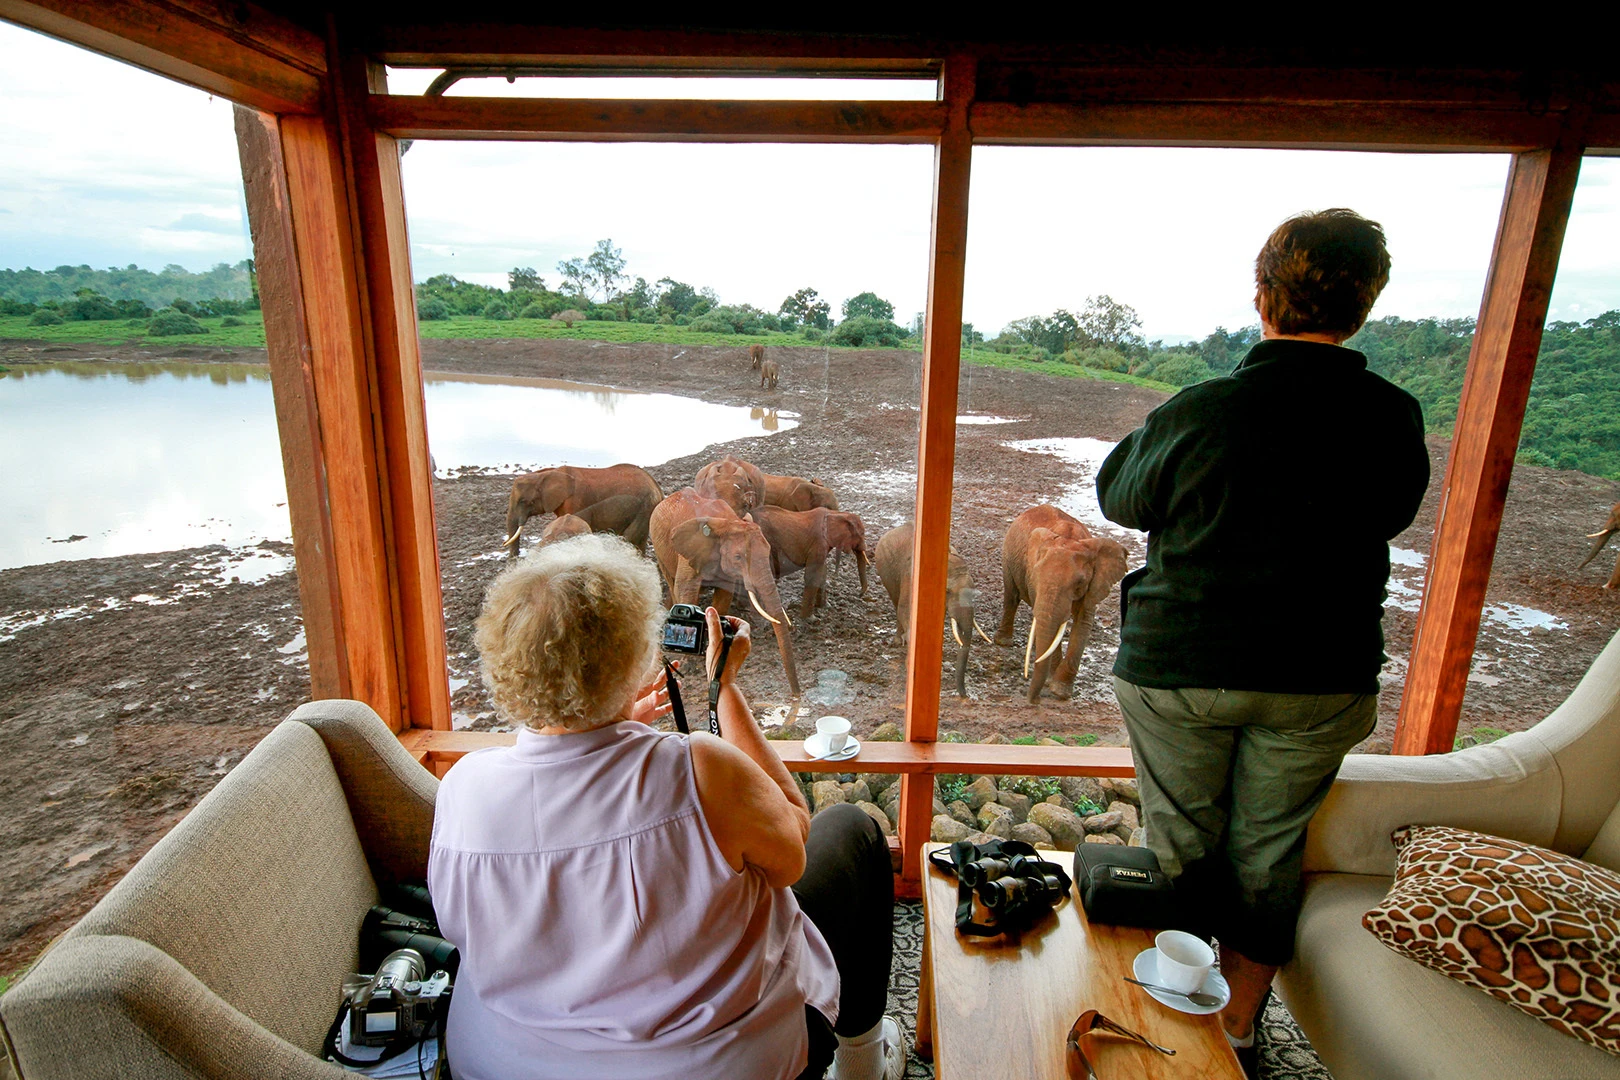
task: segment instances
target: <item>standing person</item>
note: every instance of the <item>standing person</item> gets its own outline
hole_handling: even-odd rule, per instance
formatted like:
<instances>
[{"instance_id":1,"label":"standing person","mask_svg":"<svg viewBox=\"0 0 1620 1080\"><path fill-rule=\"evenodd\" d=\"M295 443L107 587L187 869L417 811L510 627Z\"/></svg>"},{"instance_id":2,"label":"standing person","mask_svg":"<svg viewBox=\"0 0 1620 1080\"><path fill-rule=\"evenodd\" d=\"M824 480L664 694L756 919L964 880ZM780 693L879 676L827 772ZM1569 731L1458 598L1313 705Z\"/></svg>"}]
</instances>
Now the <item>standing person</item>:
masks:
<instances>
[{"instance_id":1,"label":"standing person","mask_svg":"<svg viewBox=\"0 0 1620 1080\"><path fill-rule=\"evenodd\" d=\"M1148 533L1147 564L1122 581L1122 629L1113 682L1133 748L1149 845L1183 897L1187 928L1217 938L1232 998L1222 1017L1227 1034L1252 1070L1253 1028L1277 969L1293 956L1305 831L1349 750L1374 730L1383 644L1381 618L1390 565L1388 543L1415 518L1430 476L1421 409L1415 398L1368 370L1365 356L1342 346L1362 325L1388 278L1391 264L1381 226L1345 208L1289 218L1270 235L1256 261L1256 299L1264 336L1230 375L1189 387L1158 408L1108 456L1098 474L1099 503L1108 519Z\"/></svg>"},{"instance_id":2,"label":"standing person","mask_svg":"<svg viewBox=\"0 0 1620 1080\"><path fill-rule=\"evenodd\" d=\"M443 933L462 955L447 1025L447 1057L460 1080L820 1078L831 1063L835 1080L898 1080L905 1068L900 1029L884 1012L892 949L893 882L886 839L870 817L849 804L812 816L795 783L760 732L736 679L751 649L747 622L731 618L732 643L720 667L721 616L708 608L708 676L719 683L719 736L657 732L646 723L669 709L661 676L643 686L658 663L663 613L656 567L619 538L598 533L542 547L501 574L489 587L476 630L482 674L501 719L520 725L515 746L482 750L462 758L438 789L427 879Z\"/></svg>"}]
</instances>

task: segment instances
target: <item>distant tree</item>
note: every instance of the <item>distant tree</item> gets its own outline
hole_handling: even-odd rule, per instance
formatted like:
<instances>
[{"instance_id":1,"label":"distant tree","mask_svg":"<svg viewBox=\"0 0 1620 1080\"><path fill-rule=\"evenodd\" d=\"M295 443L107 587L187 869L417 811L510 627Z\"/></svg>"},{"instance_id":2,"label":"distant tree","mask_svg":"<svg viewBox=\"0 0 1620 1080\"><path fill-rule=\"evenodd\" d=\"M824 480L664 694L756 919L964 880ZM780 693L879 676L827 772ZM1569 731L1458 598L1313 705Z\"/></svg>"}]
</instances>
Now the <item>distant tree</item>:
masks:
<instances>
[{"instance_id":1,"label":"distant tree","mask_svg":"<svg viewBox=\"0 0 1620 1080\"><path fill-rule=\"evenodd\" d=\"M30 326L48 326L61 324L64 320L57 312L45 308L41 308L33 313L28 321Z\"/></svg>"},{"instance_id":2,"label":"distant tree","mask_svg":"<svg viewBox=\"0 0 1620 1080\"><path fill-rule=\"evenodd\" d=\"M893 304L870 292L863 292L844 301L841 310L844 319L865 316L885 321L892 321L894 312Z\"/></svg>"},{"instance_id":3,"label":"distant tree","mask_svg":"<svg viewBox=\"0 0 1620 1080\"><path fill-rule=\"evenodd\" d=\"M1088 298L1077 320L1078 329L1090 338L1091 343L1120 347L1142 344L1142 337L1136 332L1142 326L1141 318L1134 308L1114 300L1110 295L1104 294Z\"/></svg>"},{"instance_id":4,"label":"distant tree","mask_svg":"<svg viewBox=\"0 0 1620 1080\"><path fill-rule=\"evenodd\" d=\"M701 298L699 291L694 287L666 276L656 282L656 301L654 305L661 315L667 315L672 317L689 315Z\"/></svg>"},{"instance_id":5,"label":"distant tree","mask_svg":"<svg viewBox=\"0 0 1620 1080\"><path fill-rule=\"evenodd\" d=\"M791 325L811 326L824 330L828 327L830 320L830 304L821 299L816 289L806 287L800 289L783 301L779 308L778 315L785 322L791 320Z\"/></svg>"},{"instance_id":6,"label":"distant tree","mask_svg":"<svg viewBox=\"0 0 1620 1080\"><path fill-rule=\"evenodd\" d=\"M505 320L511 318L511 311L503 301L498 299L489 301L482 313L485 318L496 320Z\"/></svg>"},{"instance_id":7,"label":"distant tree","mask_svg":"<svg viewBox=\"0 0 1620 1080\"><path fill-rule=\"evenodd\" d=\"M555 320L563 323L567 329L572 329L575 324L586 320L585 313L575 309L566 309L558 312L552 316Z\"/></svg>"},{"instance_id":8,"label":"distant tree","mask_svg":"<svg viewBox=\"0 0 1620 1080\"><path fill-rule=\"evenodd\" d=\"M832 340L838 344L861 347L896 347L907 334L890 320L866 315L857 315L844 319L832 332Z\"/></svg>"},{"instance_id":9,"label":"distant tree","mask_svg":"<svg viewBox=\"0 0 1620 1080\"><path fill-rule=\"evenodd\" d=\"M443 299L436 297L430 297L418 304L417 312L419 321L436 321L445 320L450 317L451 311L449 304Z\"/></svg>"},{"instance_id":10,"label":"distant tree","mask_svg":"<svg viewBox=\"0 0 1620 1080\"><path fill-rule=\"evenodd\" d=\"M575 257L558 262L557 269L562 278L561 289L566 295L588 299L594 291L594 275L585 258Z\"/></svg>"},{"instance_id":11,"label":"distant tree","mask_svg":"<svg viewBox=\"0 0 1620 1080\"><path fill-rule=\"evenodd\" d=\"M625 279L624 270L626 263L621 250L612 246L611 239L604 239L597 242L595 250L587 258L587 262L594 276L595 284L601 299L610 299L620 291L621 284Z\"/></svg>"},{"instance_id":12,"label":"distant tree","mask_svg":"<svg viewBox=\"0 0 1620 1080\"><path fill-rule=\"evenodd\" d=\"M531 266L521 268L514 268L508 272L508 289L514 292L518 291L539 292L546 290L545 282Z\"/></svg>"},{"instance_id":13,"label":"distant tree","mask_svg":"<svg viewBox=\"0 0 1620 1080\"><path fill-rule=\"evenodd\" d=\"M972 323L964 322L962 326L962 347L971 347L984 344L985 339L983 333L976 331Z\"/></svg>"},{"instance_id":14,"label":"distant tree","mask_svg":"<svg viewBox=\"0 0 1620 1080\"><path fill-rule=\"evenodd\" d=\"M158 311L153 315L148 325L148 336L155 337L208 333L207 329L202 327L191 315L172 307Z\"/></svg>"}]
</instances>

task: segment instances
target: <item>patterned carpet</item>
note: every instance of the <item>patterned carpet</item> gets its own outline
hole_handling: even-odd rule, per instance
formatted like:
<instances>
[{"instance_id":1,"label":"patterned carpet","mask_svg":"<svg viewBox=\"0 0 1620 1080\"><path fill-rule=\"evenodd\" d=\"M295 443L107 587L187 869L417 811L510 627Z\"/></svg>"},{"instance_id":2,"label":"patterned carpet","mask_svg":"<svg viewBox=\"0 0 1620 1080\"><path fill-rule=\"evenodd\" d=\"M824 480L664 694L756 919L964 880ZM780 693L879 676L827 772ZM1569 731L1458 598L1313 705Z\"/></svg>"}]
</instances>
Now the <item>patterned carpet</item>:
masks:
<instances>
[{"instance_id":1,"label":"patterned carpet","mask_svg":"<svg viewBox=\"0 0 1620 1080\"><path fill-rule=\"evenodd\" d=\"M1260 1069L1261 1080L1332 1080L1302 1032L1274 995L1263 1018L1258 1037ZM895 909L894 936L895 948L887 1012L900 1019L909 1040L914 1027L917 1004L923 925L922 905L917 902L898 902ZM913 1059L908 1062L906 1080L932 1080L935 1073L931 1064Z\"/></svg>"}]
</instances>

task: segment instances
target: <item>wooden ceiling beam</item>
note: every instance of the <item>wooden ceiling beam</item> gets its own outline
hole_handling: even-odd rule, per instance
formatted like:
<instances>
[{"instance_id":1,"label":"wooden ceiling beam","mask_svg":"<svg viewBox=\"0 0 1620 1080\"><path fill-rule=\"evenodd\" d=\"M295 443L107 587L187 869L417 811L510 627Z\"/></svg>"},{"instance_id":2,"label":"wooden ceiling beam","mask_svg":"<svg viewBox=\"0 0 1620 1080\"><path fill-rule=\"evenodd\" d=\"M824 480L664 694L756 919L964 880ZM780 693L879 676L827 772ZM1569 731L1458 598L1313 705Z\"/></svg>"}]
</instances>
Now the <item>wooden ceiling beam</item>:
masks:
<instances>
[{"instance_id":1,"label":"wooden ceiling beam","mask_svg":"<svg viewBox=\"0 0 1620 1080\"><path fill-rule=\"evenodd\" d=\"M399 138L731 142L822 142L919 143L937 140L945 125L945 107L939 102L731 101L562 99L452 97L440 98L373 94L368 109L373 128Z\"/></svg>"},{"instance_id":2,"label":"wooden ceiling beam","mask_svg":"<svg viewBox=\"0 0 1620 1080\"><path fill-rule=\"evenodd\" d=\"M83 3L72 0L0 0L1 18L256 109L274 113L312 113L320 109L321 83L326 67L324 42L319 36L290 21L248 3L214 3L207 0L124 0L118 3Z\"/></svg>"},{"instance_id":3,"label":"wooden ceiling beam","mask_svg":"<svg viewBox=\"0 0 1620 1080\"><path fill-rule=\"evenodd\" d=\"M1521 110L1400 105L1297 105L1209 103L1042 104L1021 105L981 101L974 104L971 123L977 145L1140 145L1435 152L1514 152L1553 145L1565 124L1561 113L1551 112L1537 116Z\"/></svg>"}]
</instances>

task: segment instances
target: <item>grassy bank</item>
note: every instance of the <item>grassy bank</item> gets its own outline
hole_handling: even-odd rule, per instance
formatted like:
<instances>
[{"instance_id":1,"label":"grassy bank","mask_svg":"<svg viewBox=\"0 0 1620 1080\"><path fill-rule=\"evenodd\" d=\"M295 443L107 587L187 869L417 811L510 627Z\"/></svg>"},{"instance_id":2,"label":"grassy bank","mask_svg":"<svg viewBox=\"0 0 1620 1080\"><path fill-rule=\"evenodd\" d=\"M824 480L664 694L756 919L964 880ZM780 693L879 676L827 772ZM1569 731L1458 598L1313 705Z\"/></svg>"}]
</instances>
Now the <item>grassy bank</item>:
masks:
<instances>
[{"instance_id":1,"label":"grassy bank","mask_svg":"<svg viewBox=\"0 0 1620 1080\"><path fill-rule=\"evenodd\" d=\"M128 323L101 320L67 321L51 326L30 326L30 316L0 316L0 340L40 341L50 344L94 344L209 345L227 347L264 347L265 339L261 313L254 311L235 317L242 325L225 327L221 317L203 317L197 319L207 333L156 337L148 336L146 320L135 320Z\"/></svg>"}]
</instances>

